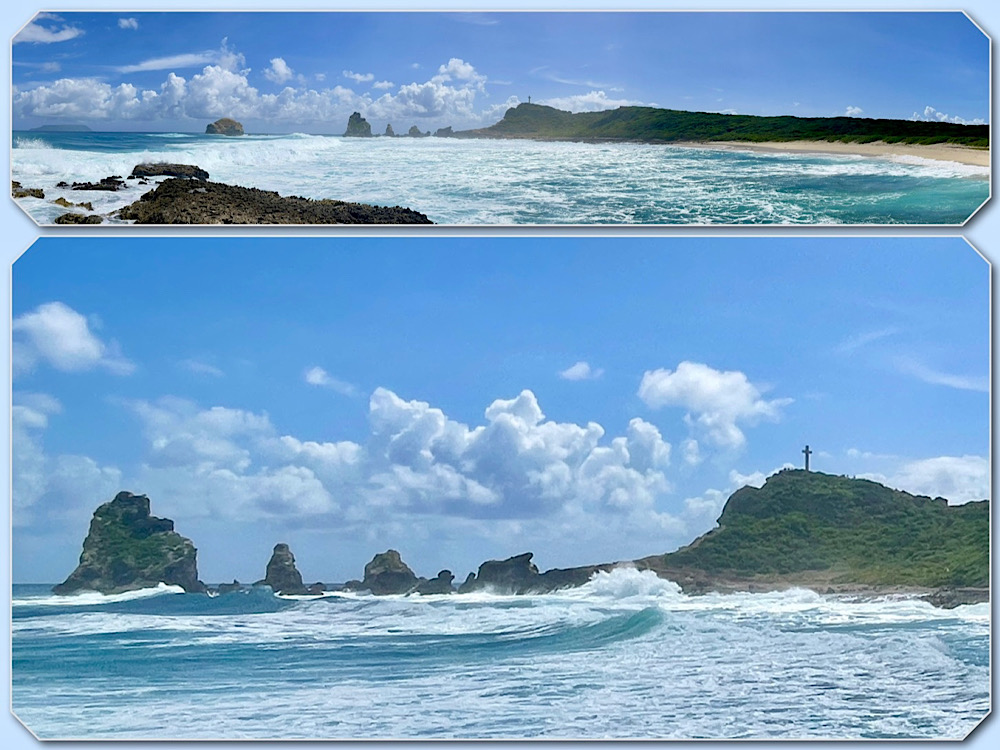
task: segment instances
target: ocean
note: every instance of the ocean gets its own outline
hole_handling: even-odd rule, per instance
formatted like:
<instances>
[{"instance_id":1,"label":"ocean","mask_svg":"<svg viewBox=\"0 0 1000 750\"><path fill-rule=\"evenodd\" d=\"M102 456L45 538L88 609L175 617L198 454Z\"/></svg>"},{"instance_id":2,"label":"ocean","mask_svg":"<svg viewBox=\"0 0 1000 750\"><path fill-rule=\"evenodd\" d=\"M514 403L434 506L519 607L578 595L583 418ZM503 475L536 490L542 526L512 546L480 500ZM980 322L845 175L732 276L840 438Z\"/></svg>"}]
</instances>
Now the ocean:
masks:
<instances>
[{"instance_id":1,"label":"ocean","mask_svg":"<svg viewBox=\"0 0 1000 750\"><path fill-rule=\"evenodd\" d=\"M898 597L864 600L793 590L779 593L685 596L674 583L626 568L598 575L581 588L536 597L487 594L418 597L329 594L321 598L277 597L264 588L210 597L167 587L118 595L53 596L47 586L13 585L12 703L15 714L41 738L129 739L462 738L962 738L989 710L989 603L941 610L918 600Z\"/></svg>"},{"instance_id":2,"label":"ocean","mask_svg":"<svg viewBox=\"0 0 1000 750\"><path fill-rule=\"evenodd\" d=\"M961 224L989 197L989 168L910 157L874 158L846 155L770 153L666 145L585 143L443 138L348 138L299 134L232 138L184 133L51 133L14 131L11 154L12 178L28 188L43 188L45 199L25 198L18 202L38 223L49 224L67 210L50 202L61 196L72 202L91 201L95 212L106 213L132 202L152 187L135 185L116 193L56 189L56 183L95 181L110 175L128 176L135 165L144 162L175 162L198 165L215 181L317 199L326 198L411 208L427 215L434 223L450 225L679 224Z\"/></svg>"}]
</instances>

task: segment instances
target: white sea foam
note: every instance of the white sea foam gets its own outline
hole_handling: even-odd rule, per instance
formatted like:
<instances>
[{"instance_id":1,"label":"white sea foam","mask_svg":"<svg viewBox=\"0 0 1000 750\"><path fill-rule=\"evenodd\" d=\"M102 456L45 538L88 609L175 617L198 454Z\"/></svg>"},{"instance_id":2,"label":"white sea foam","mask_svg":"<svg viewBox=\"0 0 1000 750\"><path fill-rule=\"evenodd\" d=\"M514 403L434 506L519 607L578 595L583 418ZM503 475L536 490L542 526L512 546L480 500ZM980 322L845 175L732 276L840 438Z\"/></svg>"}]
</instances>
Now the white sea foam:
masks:
<instances>
[{"instance_id":1,"label":"white sea foam","mask_svg":"<svg viewBox=\"0 0 1000 750\"><path fill-rule=\"evenodd\" d=\"M61 607L74 606L91 606L142 599L170 594L181 594L185 593L182 587L175 585L168 585L161 582L155 587L141 589L114 594L104 594L94 591L81 591L77 593L62 595L51 594L37 597L19 598L12 599L12 606L57 606Z\"/></svg>"}]
</instances>

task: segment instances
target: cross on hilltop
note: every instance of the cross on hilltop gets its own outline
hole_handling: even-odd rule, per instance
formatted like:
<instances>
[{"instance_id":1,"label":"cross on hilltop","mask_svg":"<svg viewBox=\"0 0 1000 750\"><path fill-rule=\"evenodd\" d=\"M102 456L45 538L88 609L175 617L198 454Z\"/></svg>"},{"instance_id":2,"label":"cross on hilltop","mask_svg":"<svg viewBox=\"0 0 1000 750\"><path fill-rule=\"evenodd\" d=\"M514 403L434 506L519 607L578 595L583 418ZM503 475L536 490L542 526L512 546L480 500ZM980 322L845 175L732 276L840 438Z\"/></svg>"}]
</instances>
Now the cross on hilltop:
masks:
<instances>
[{"instance_id":1,"label":"cross on hilltop","mask_svg":"<svg viewBox=\"0 0 1000 750\"><path fill-rule=\"evenodd\" d=\"M813 452L810 448L808 443L802 451L805 456L805 472L810 470L809 464L810 456Z\"/></svg>"}]
</instances>

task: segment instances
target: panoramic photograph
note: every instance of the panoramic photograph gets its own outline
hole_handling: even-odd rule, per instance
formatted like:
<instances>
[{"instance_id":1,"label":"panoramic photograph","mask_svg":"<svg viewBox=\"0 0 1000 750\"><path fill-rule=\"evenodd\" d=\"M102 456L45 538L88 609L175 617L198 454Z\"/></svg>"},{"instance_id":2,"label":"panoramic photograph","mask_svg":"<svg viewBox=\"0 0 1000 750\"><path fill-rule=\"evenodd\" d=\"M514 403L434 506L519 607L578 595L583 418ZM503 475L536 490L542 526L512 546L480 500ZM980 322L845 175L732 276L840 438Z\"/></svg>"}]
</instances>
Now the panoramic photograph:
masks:
<instances>
[{"instance_id":1,"label":"panoramic photograph","mask_svg":"<svg viewBox=\"0 0 1000 750\"><path fill-rule=\"evenodd\" d=\"M815 237L103 237L42 237L14 263L12 275L12 712L40 739L963 739L990 711L990 268L963 238Z\"/></svg>"},{"instance_id":2,"label":"panoramic photograph","mask_svg":"<svg viewBox=\"0 0 1000 750\"><path fill-rule=\"evenodd\" d=\"M962 12L76 12L37 12L11 38L12 196L38 225L183 224L704 225L963 225L989 197L990 40Z\"/></svg>"}]
</instances>

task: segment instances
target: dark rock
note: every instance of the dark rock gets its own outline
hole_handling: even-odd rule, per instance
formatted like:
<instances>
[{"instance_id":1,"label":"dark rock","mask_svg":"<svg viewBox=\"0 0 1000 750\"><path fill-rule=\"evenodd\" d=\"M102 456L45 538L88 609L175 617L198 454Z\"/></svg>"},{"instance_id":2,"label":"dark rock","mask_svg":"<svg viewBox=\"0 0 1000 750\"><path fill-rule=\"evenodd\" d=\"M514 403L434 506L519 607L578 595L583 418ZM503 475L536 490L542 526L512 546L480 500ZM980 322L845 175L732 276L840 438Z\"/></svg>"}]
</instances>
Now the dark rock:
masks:
<instances>
[{"instance_id":1,"label":"dark rock","mask_svg":"<svg viewBox=\"0 0 1000 750\"><path fill-rule=\"evenodd\" d=\"M424 135L416 125L414 125L407 131L407 136L412 137L424 137Z\"/></svg>"},{"instance_id":2,"label":"dark rock","mask_svg":"<svg viewBox=\"0 0 1000 750\"><path fill-rule=\"evenodd\" d=\"M365 566L363 580L360 587L369 589L375 595L405 594L414 589L419 581L413 572L402 560L398 551L390 549L384 553L376 554L372 560Z\"/></svg>"},{"instance_id":3,"label":"dark rock","mask_svg":"<svg viewBox=\"0 0 1000 750\"><path fill-rule=\"evenodd\" d=\"M476 590L476 573L470 572L464 582L458 587L458 593L461 594L469 593Z\"/></svg>"},{"instance_id":4,"label":"dark rock","mask_svg":"<svg viewBox=\"0 0 1000 750\"><path fill-rule=\"evenodd\" d=\"M82 202L76 203L69 201L63 197L59 197L51 201L55 204L65 208L80 207L90 211L94 210L91 202Z\"/></svg>"},{"instance_id":5,"label":"dark rock","mask_svg":"<svg viewBox=\"0 0 1000 750\"><path fill-rule=\"evenodd\" d=\"M79 191L87 190L92 191L104 191L115 192L127 186L121 176L114 175L101 179L98 183L88 182L81 183L75 182L71 186L67 186L72 190ZM56 187L67 187L66 183L60 182Z\"/></svg>"},{"instance_id":6,"label":"dark rock","mask_svg":"<svg viewBox=\"0 0 1000 750\"><path fill-rule=\"evenodd\" d=\"M356 579L351 579L344 583L341 590L350 591L358 591L364 589L363 585L361 581Z\"/></svg>"},{"instance_id":7,"label":"dark rock","mask_svg":"<svg viewBox=\"0 0 1000 750\"><path fill-rule=\"evenodd\" d=\"M191 541L175 532L172 520L150 516L149 497L121 491L113 500L98 507L93 516L78 566L64 582L53 587L54 593L65 594L83 590L92 590L107 594L153 587L161 583L180 586L187 592L206 592L206 586L198 579L195 547Z\"/></svg>"},{"instance_id":8,"label":"dark rock","mask_svg":"<svg viewBox=\"0 0 1000 750\"><path fill-rule=\"evenodd\" d=\"M192 165L164 163L143 163L134 167L129 179L162 176L185 178L190 178L204 181L209 179L209 173L199 167Z\"/></svg>"},{"instance_id":9,"label":"dark rock","mask_svg":"<svg viewBox=\"0 0 1000 750\"><path fill-rule=\"evenodd\" d=\"M40 198L44 198L44 192L42 189L32 188L23 188L21 184L17 181L12 181L12 197L16 199L28 197Z\"/></svg>"},{"instance_id":10,"label":"dark rock","mask_svg":"<svg viewBox=\"0 0 1000 750\"><path fill-rule=\"evenodd\" d=\"M324 593L327 589L326 585L321 582L317 582L308 586L308 593L312 595L320 595Z\"/></svg>"},{"instance_id":11,"label":"dark rock","mask_svg":"<svg viewBox=\"0 0 1000 750\"><path fill-rule=\"evenodd\" d=\"M359 112L355 112L350 116L347 128L344 134L345 137L372 137L371 125L361 116Z\"/></svg>"},{"instance_id":12,"label":"dark rock","mask_svg":"<svg viewBox=\"0 0 1000 750\"><path fill-rule=\"evenodd\" d=\"M244 135L243 125L237 121L230 118L222 118L206 126L206 134L213 134L229 136L239 136Z\"/></svg>"},{"instance_id":13,"label":"dark rock","mask_svg":"<svg viewBox=\"0 0 1000 750\"><path fill-rule=\"evenodd\" d=\"M57 189L58 188L68 188L70 187L69 183L68 183L64 181L61 181L56 184Z\"/></svg>"},{"instance_id":14,"label":"dark rock","mask_svg":"<svg viewBox=\"0 0 1000 750\"><path fill-rule=\"evenodd\" d=\"M950 609L963 605L980 603L989 601L989 588L962 587L960 588L947 588L939 589L920 598L939 608Z\"/></svg>"},{"instance_id":15,"label":"dark rock","mask_svg":"<svg viewBox=\"0 0 1000 750\"><path fill-rule=\"evenodd\" d=\"M235 578L232 583L222 583L217 587L216 591L219 595L233 592L240 591L245 587L237 580Z\"/></svg>"},{"instance_id":16,"label":"dark rock","mask_svg":"<svg viewBox=\"0 0 1000 750\"><path fill-rule=\"evenodd\" d=\"M391 125L392 124L387 124L386 130L385 131L385 135L390 137L394 137L396 135L395 134Z\"/></svg>"},{"instance_id":17,"label":"dark rock","mask_svg":"<svg viewBox=\"0 0 1000 750\"><path fill-rule=\"evenodd\" d=\"M537 568L531 561L533 553L527 552L501 561L493 560L487 561L480 565L478 573L476 577L474 590L489 588L502 593L521 594L535 589L539 581L539 573Z\"/></svg>"},{"instance_id":18,"label":"dark rock","mask_svg":"<svg viewBox=\"0 0 1000 750\"><path fill-rule=\"evenodd\" d=\"M435 137L451 137L453 134L453 130L451 126L446 126L448 127L440 128L434 133Z\"/></svg>"},{"instance_id":19,"label":"dark rock","mask_svg":"<svg viewBox=\"0 0 1000 750\"><path fill-rule=\"evenodd\" d=\"M432 224L424 214L401 207L384 207L326 199L314 200L298 197L282 197L278 193L211 182L193 182L187 179L169 178L135 202L121 209L117 214L119 218L142 224Z\"/></svg>"},{"instance_id":20,"label":"dark rock","mask_svg":"<svg viewBox=\"0 0 1000 750\"><path fill-rule=\"evenodd\" d=\"M417 585L416 592L420 594L450 594L454 593L452 582L454 580L454 576L450 570L445 569L439 572L436 578L428 580L422 578Z\"/></svg>"},{"instance_id":21,"label":"dark rock","mask_svg":"<svg viewBox=\"0 0 1000 750\"><path fill-rule=\"evenodd\" d=\"M269 586L277 594L284 594L299 595L309 593L303 582L302 577L295 565L295 559L286 543L277 543L274 548L272 556L267 564L265 578L259 582Z\"/></svg>"},{"instance_id":22,"label":"dark rock","mask_svg":"<svg viewBox=\"0 0 1000 750\"><path fill-rule=\"evenodd\" d=\"M611 563L564 569L552 569L540 574L537 581L533 585L533 589L548 592L560 589L580 586L586 584L598 571L609 571L615 567L615 563Z\"/></svg>"},{"instance_id":23,"label":"dark rock","mask_svg":"<svg viewBox=\"0 0 1000 750\"><path fill-rule=\"evenodd\" d=\"M102 217L95 215L89 215L74 213L63 213L54 220L54 224L67 225L90 225L101 224L103 221Z\"/></svg>"}]
</instances>

